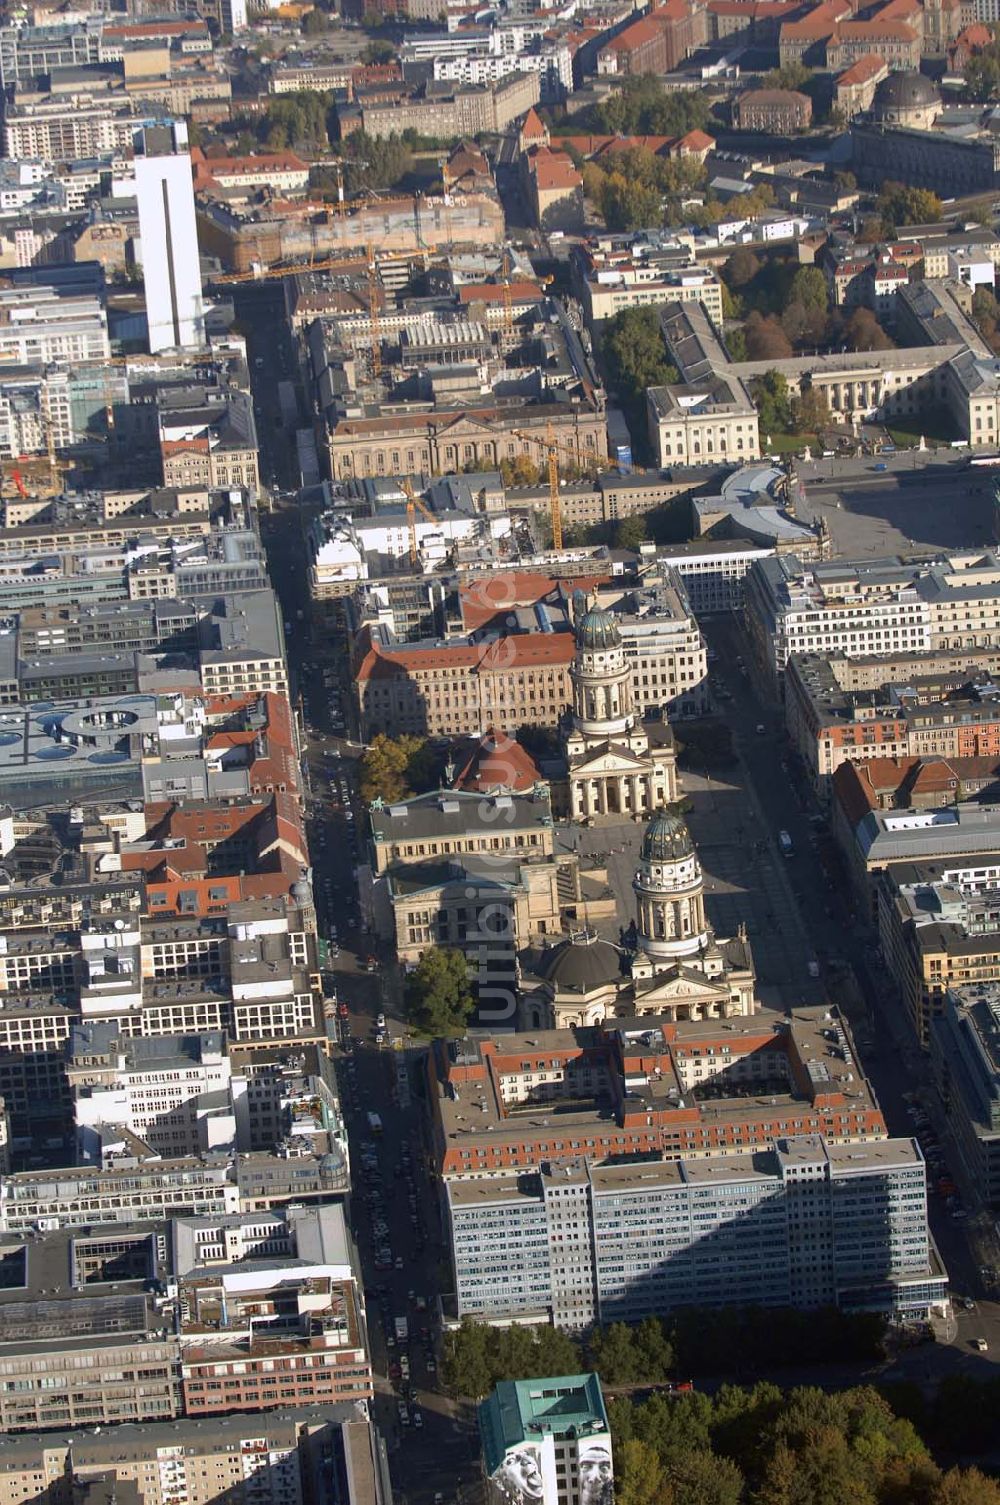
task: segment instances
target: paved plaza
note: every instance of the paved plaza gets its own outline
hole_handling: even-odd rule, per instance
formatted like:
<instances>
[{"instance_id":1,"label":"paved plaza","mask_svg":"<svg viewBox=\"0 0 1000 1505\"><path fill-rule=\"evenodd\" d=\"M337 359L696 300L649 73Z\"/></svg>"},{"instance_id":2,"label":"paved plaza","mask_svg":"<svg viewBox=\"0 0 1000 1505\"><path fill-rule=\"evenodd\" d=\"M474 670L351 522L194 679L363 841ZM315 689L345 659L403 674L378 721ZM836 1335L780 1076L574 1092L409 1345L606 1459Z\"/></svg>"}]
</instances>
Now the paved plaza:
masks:
<instances>
[{"instance_id":1,"label":"paved plaza","mask_svg":"<svg viewBox=\"0 0 1000 1505\"><path fill-rule=\"evenodd\" d=\"M777 1008L825 1001L822 983L808 974L813 953L804 934L791 882L798 862L811 860L811 853L798 854L795 864L786 863L747 789L742 763L716 778L684 771L681 788L693 806L686 816L704 873L707 914L717 936L734 936L741 922L746 925L757 969L759 996L765 1005ZM559 824L556 836L556 850L573 850L603 858L617 903L617 917L595 927L615 942L636 915L632 885L645 823L609 820L584 829Z\"/></svg>"}]
</instances>

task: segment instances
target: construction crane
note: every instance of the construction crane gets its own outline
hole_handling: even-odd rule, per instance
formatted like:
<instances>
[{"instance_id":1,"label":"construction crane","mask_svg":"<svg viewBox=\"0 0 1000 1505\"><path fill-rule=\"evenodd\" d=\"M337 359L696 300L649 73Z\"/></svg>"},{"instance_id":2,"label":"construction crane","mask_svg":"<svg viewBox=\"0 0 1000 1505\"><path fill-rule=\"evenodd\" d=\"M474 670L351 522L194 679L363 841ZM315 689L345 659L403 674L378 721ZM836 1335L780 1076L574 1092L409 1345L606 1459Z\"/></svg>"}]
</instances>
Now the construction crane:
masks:
<instances>
[{"instance_id":1,"label":"construction crane","mask_svg":"<svg viewBox=\"0 0 1000 1505\"><path fill-rule=\"evenodd\" d=\"M427 520L437 526L438 520L435 516L424 504L416 494L408 476L401 479L401 486L406 498L406 509L410 540L410 563L414 565L418 562L418 546L416 528L416 513L418 509Z\"/></svg>"},{"instance_id":2,"label":"construction crane","mask_svg":"<svg viewBox=\"0 0 1000 1505\"><path fill-rule=\"evenodd\" d=\"M381 293L378 280L378 271L375 256L374 244L368 244L368 284L372 369L374 377L380 377L382 368L381 349L380 307Z\"/></svg>"},{"instance_id":3,"label":"construction crane","mask_svg":"<svg viewBox=\"0 0 1000 1505\"><path fill-rule=\"evenodd\" d=\"M27 499L28 495L20 470L14 466L11 470L11 475L19 495L23 499Z\"/></svg>"},{"instance_id":4,"label":"construction crane","mask_svg":"<svg viewBox=\"0 0 1000 1505\"><path fill-rule=\"evenodd\" d=\"M559 454L566 456L575 470L582 467L595 474L599 468L597 457L582 457L579 451L554 438L551 421L547 424L544 439L537 434L517 429L509 430L517 437L544 451L549 493L549 502L553 541L553 548L558 549L562 546L561 502L559 488ZM644 468L633 464L631 470L638 474L645 474Z\"/></svg>"}]
</instances>

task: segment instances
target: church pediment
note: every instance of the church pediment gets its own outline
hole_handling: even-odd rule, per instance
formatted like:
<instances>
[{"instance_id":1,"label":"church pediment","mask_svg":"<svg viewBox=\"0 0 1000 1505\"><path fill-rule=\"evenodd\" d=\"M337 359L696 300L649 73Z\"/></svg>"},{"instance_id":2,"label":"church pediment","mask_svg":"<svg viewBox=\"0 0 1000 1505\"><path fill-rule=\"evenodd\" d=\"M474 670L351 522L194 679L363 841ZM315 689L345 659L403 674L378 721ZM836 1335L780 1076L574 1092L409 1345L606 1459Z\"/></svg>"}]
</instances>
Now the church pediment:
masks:
<instances>
[{"instance_id":1,"label":"church pediment","mask_svg":"<svg viewBox=\"0 0 1000 1505\"><path fill-rule=\"evenodd\" d=\"M466 438L494 437L495 431L491 425L468 414L462 413L443 425L435 431L435 438L452 440Z\"/></svg>"},{"instance_id":2,"label":"church pediment","mask_svg":"<svg viewBox=\"0 0 1000 1505\"><path fill-rule=\"evenodd\" d=\"M633 774L647 771L651 761L619 747L604 748L590 755L585 753L573 761L570 771L572 775Z\"/></svg>"},{"instance_id":3,"label":"church pediment","mask_svg":"<svg viewBox=\"0 0 1000 1505\"><path fill-rule=\"evenodd\" d=\"M728 987L714 984L700 975L682 971L678 971L662 978L654 978L645 986L636 986L636 999L644 1004L653 1001L662 1001L666 1003L682 1001L727 999L730 995Z\"/></svg>"}]
</instances>

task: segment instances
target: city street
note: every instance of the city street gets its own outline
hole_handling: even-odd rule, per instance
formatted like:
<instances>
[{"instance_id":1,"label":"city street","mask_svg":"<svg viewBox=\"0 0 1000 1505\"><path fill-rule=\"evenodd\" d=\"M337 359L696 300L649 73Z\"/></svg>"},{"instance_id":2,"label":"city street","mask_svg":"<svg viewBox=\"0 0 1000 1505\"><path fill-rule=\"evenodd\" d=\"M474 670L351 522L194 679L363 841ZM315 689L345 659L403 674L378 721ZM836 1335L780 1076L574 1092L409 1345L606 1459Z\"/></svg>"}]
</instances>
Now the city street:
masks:
<instances>
[{"instance_id":1,"label":"city street","mask_svg":"<svg viewBox=\"0 0 1000 1505\"><path fill-rule=\"evenodd\" d=\"M832 849L811 821L804 780L793 768L778 713L756 700L750 680L739 670L739 658L749 652L737 621L729 616L702 623L706 638L717 656L717 673L731 696L725 710L740 757L739 766L726 771L725 782L735 792L737 804L755 810L771 840L778 828L789 831L796 855L784 861L790 908L778 930L781 945L794 951L804 945L819 960L823 990L847 1010L864 1068L893 1135L910 1137L914 1132L907 1095L927 1088L927 1066L878 961L874 931L856 911ZM973 1336L986 1336L992 1353L1000 1349L1000 1304L987 1298L977 1257L964 1230L971 1225L952 1221L941 1197L932 1191L929 1201L932 1232L956 1293L976 1299L976 1312L957 1311L948 1355L942 1345L921 1351L920 1363L934 1374L984 1365L971 1346ZM689 819L697 842L701 823L699 792L691 790L695 808ZM769 968L756 933L750 936L763 975ZM806 974L798 1001L818 1001ZM710 851L699 849L707 873L712 871ZM949 1168L958 1173L957 1156L948 1153ZM708 907L711 915L718 898L710 893ZM755 731L759 724L766 726L763 737ZM904 1356L905 1365L917 1362Z\"/></svg>"},{"instance_id":2,"label":"city street","mask_svg":"<svg viewBox=\"0 0 1000 1505\"><path fill-rule=\"evenodd\" d=\"M333 631L313 632L302 604L303 545L298 511L281 497L264 523L270 568L285 618L292 689L300 716L319 931L329 948L326 979L345 1036L336 1066L351 1141L353 1186L350 1214L362 1265L376 1385L374 1416L386 1441L393 1483L401 1499L429 1505L443 1484L447 1500L471 1496L479 1471L475 1425L438 1390L436 1297L451 1281L426 1142L425 1057L404 1038L398 969L388 951L363 930L357 900L357 871L365 814L357 793L357 745L350 744L346 642ZM730 935L744 922L753 948L762 1002L779 1009L832 997L845 1006L863 1048L863 1063L894 1134L913 1133L906 1096L923 1084L924 1064L873 961L872 942L850 905L832 849L817 822L788 750L778 707L762 705L740 659L748 652L737 621L712 620L706 631L738 760L730 768L681 774L690 825L705 873L707 910L718 935ZM848 461L834 482L817 467L806 493L855 552L885 553L905 546L905 535L891 536L897 518L930 546L945 546L970 482L955 466L913 471L912 460L876 477ZM950 1372L986 1373L994 1361L975 1351L972 1339L985 1336L992 1354L1000 1350L1000 1307L988 1300L964 1231L935 1196L930 1200L933 1232L957 1292L976 1297L976 1310L958 1309L943 1342L901 1352L871 1377L908 1377L924 1384ZM634 913L631 887L642 824L558 829L557 846L602 855L619 907L608 933L628 924ZM267 474L280 487L294 484L293 435L279 423L273 382L261 382L259 424ZM280 321L275 287L250 288L246 316L256 321L252 335L292 380L291 353L272 337ZM805 1367L801 1375L776 1374L781 1382L856 1383L858 1370L833 1375ZM985 519L992 503L972 494L967 504ZM785 857L776 841L779 829L789 832L794 855ZM396 1337L399 1318L406 1318L406 1340Z\"/></svg>"}]
</instances>

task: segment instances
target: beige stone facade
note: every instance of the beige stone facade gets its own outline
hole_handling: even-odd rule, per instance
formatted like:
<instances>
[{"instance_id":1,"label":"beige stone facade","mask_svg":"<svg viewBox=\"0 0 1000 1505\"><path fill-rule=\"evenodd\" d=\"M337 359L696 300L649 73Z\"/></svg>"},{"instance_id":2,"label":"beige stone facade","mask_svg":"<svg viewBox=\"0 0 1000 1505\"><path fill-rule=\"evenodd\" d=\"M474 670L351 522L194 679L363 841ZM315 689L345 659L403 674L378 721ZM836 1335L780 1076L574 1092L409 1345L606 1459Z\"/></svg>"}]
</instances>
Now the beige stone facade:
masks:
<instances>
[{"instance_id":1,"label":"beige stone facade","mask_svg":"<svg viewBox=\"0 0 1000 1505\"><path fill-rule=\"evenodd\" d=\"M607 460L607 435L605 415L595 406L570 408L548 404L531 407L478 409L411 414L387 406L379 417L343 420L327 435L331 476L336 480L419 471L439 475L464 469L493 470L504 460L524 454L537 463L545 453L548 428L563 451L573 451L581 467Z\"/></svg>"},{"instance_id":2,"label":"beige stone facade","mask_svg":"<svg viewBox=\"0 0 1000 1505\"><path fill-rule=\"evenodd\" d=\"M680 463L704 464L709 461L741 462L760 458L760 446L757 411L746 385L731 373L716 372L701 381L647 389L649 432L661 466L666 467Z\"/></svg>"},{"instance_id":3,"label":"beige stone facade","mask_svg":"<svg viewBox=\"0 0 1000 1505\"><path fill-rule=\"evenodd\" d=\"M401 99L361 107L362 128L369 136L379 139L413 130L422 135L452 138L477 135L486 132L503 132L515 120L540 101L540 78L536 72L513 74L496 84L460 88L443 97Z\"/></svg>"}]
</instances>

